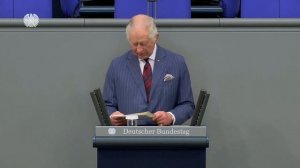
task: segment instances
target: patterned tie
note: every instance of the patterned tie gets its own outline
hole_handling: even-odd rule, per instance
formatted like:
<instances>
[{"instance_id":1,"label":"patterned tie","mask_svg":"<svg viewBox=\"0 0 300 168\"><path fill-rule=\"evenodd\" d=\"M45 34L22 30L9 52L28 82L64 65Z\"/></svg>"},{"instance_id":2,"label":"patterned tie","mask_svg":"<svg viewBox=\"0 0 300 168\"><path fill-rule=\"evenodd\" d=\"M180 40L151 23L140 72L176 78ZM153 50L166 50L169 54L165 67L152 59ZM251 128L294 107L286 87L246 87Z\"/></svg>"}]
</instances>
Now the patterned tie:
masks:
<instances>
[{"instance_id":1,"label":"patterned tie","mask_svg":"<svg viewBox=\"0 0 300 168\"><path fill-rule=\"evenodd\" d=\"M143 77L146 93L147 97L147 101L149 104L149 99L151 87L152 81L152 71L151 66L149 62L149 59L147 59L143 60L147 63L144 66Z\"/></svg>"}]
</instances>

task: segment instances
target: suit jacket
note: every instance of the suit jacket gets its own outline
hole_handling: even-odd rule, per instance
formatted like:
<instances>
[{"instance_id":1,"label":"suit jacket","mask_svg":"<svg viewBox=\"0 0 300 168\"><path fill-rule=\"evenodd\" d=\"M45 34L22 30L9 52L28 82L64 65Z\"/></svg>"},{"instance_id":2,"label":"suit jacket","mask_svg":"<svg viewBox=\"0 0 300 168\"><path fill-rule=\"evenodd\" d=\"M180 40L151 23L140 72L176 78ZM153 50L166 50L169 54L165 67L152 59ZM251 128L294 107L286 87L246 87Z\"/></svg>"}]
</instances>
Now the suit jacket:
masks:
<instances>
[{"instance_id":1,"label":"suit jacket","mask_svg":"<svg viewBox=\"0 0 300 168\"><path fill-rule=\"evenodd\" d=\"M119 111L125 114L128 114L140 112L149 111L153 113L157 111L161 111L172 112L176 119L175 125L181 124L189 118L190 118L195 108L194 103L189 72L183 57L165 49L157 45L157 49L154 67L153 68L152 84L149 98L150 100L149 105L147 102L145 87L137 56L133 55L132 51L129 51L121 56L116 58L112 61L107 73L103 91L104 100L109 114L116 111ZM148 119L138 120L138 125L156 125L155 123ZM170 80L164 81L165 75L170 74L175 77Z\"/></svg>"}]
</instances>

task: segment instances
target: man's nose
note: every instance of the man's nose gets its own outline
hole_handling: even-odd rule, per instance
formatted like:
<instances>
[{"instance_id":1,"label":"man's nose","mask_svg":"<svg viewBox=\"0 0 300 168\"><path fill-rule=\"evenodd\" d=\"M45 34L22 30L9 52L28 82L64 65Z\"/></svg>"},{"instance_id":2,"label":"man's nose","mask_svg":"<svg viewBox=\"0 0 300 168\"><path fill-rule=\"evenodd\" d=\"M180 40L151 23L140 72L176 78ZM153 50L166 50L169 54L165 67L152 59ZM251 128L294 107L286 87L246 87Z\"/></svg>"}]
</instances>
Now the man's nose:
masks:
<instances>
[{"instance_id":1,"label":"man's nose","mask_svg":"<svg viewBox=\"0 0 300 168\"><path fill-rule=\"evenodd\" d=\"M142 45L138 45L136 49L138 53L142 52L143 50L144 49L140 46Z\"/></svg>"}]
</instances>

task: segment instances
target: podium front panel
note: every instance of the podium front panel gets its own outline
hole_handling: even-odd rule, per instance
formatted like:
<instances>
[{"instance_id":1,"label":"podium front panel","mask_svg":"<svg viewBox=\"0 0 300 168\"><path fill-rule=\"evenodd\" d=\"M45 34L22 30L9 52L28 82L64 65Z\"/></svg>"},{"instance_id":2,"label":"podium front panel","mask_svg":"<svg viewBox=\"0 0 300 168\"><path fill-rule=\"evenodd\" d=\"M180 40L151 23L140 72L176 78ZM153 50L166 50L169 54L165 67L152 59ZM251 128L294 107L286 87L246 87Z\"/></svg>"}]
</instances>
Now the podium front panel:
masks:
<instances>
[{"instance_id":1,"label":"podium front panel","mask_svg":"<svg viewBox=\"0 0 300 168\"><path fill-rule=\"evenodd\" d=\"M180 168L184 167L195 168L205 168L206 164L206 149L209 145L205 126L164 126L160 127L146 126L130 127L96 126L96 135L93 140L93 145L97 150L97 154L98 168L107 168L124 167L137 168L144 167L142 168L165 167Z\"/></svg>"}]
</instances>

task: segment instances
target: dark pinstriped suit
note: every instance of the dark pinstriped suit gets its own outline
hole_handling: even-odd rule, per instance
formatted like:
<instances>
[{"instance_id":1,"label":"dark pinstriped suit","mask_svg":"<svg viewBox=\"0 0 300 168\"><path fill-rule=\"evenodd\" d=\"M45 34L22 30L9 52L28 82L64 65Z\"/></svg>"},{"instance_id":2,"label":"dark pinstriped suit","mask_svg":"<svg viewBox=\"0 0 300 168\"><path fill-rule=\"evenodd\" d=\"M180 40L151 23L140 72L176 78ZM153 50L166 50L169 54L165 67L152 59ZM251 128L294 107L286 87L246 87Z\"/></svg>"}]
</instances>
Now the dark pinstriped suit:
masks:
<instances>
[{"instance_id":1,"label":"dark pinstriped suit","mask_svg":"<svg viewBox=\"0 0 300 168\"><path fill-rule=\"evenodd\" d=\"M140 68L138 58L134 55L133 55L131 50L119 57L113 60L108 70L104 87L103 92L104 99L109 113L119 111L125 114L148 111L153 112L160 111L172 112L176 118L176 125L181 124L191 116L194 110L194 104L189 73L183 57L167 50L157 45L157 49L153 73L152 85L150 95L150 102L148 105L142 75ZM138 125L157 125L150 120L139 120ZM172 74L175 78L171 80L164 81L165 74Z\"/></svg>"}]
</instances>

